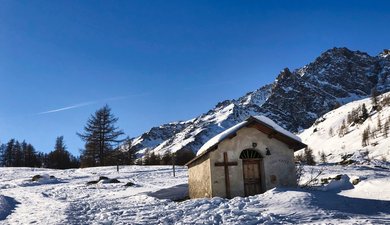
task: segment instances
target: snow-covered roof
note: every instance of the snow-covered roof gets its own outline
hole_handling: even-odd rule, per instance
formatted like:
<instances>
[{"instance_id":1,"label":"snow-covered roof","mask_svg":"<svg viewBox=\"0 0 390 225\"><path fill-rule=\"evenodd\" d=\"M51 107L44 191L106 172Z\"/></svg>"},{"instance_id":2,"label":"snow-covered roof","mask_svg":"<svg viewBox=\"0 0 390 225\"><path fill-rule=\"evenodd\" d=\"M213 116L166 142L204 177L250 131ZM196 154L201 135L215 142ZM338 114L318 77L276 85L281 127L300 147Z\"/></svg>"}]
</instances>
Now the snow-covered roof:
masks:
<instances>
[{"instance_id":1,"label":"snow-covered roof","mask_svg":"<svg viewBox=\"0 0 390 225\"><path fill-rule=\"evenodd\" d=\"M222 141L228 137L235 134L239 130L243 127L249 124L254 122L267 127L275 134L279 134L279 138L283 141L289 140L290 142L294 142L296 145L295 150L305 147L306 145L302 143L299 137L284 129L266 116L251 116L251 117L224 131L215 136L208 141L198 150L196 157L187 164L191 163L215 147Z\"/></svg>"},{"instance_id":2,"label":"snow-covered roof","mask_svg":"<svg viewBox=\"0 0 390 225\"><path fill-rule=\"evenodd\" d=\"M272 127L274 130L279 132L297 141L301 142L301 138L286 130L277 124L272 120L269 118L265 116L259 115L261 116L253 116L253 118L255 118L260 121Z\"/></svg>"},{"instance_id":3,"label":"snow-covered roof","mask_svg":"<svg viewBox=\"0 0 390 225\"><path fill-rule=\"evenodd\" d=\"M212 138L208 141L198 150L197 155L197 156L201 154L209 149L223 140L230 135L234 133L241 128L247 124L247 121L244 121L220 133Z\"/></svg>"}]
</instances>

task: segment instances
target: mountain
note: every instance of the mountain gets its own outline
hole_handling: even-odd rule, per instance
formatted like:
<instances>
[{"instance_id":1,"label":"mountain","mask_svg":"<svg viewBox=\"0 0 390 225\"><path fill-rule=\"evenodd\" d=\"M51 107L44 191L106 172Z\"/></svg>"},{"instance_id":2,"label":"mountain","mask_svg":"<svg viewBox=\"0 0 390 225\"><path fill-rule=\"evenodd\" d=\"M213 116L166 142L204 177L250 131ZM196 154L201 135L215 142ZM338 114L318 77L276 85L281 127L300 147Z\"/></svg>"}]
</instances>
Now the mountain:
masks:
<instances>
[{"instance_id":1,"label":"mountain","mask_svg":"<svg viewBox=\"0 0 390 225\"><path fill-rule=\"evenodd\" d=\"M287 68L281 71L273 83L264 86L237 99L220 102L214 108L199 116L187 121L181 121L162 125L154 128L138 137L132 138L132 146L141 154L148 150L161 154L167 151L175 152L179 150L186 149L196 152L205 142L217 134L252 115L264 115L270 118L289 131L298 132L311 126L315 120L330 111L342 105L352 101L364 98L370 95L373 89L381 93L390 90L390 52L385 50L377 56L371 56L366 53L358 51L352 51L346 48L333 48L323 53L311 63L301 68L291 71Z\"/></svg>"},{"instance_id":2,"label":"mountain","mask_svg":"<svg viewBox=\"0 0 390 225\"><path fill-rule=\"evenodd\" d=\"M352 102L333 110L318 118L314 124L299 135L304 143L306 143L312 150L318 161L318 157L320 153L325 153L328 162L340 162L347 159L357 161L366 160L371 160L375 159L384 161L390 159L390 129L390 91L378 97L379 107L374 107L372 99L368 98ZM364 119L362 112L363 103L367 111L367 115ZM366 140L363 137L365 132L367 132ZM298 152L295 154L300 154L303 152Z\"/></svg>"},{"instance_id":3,"label":"mountain","mask_svg":"<svg viewBox=\"0 0 390 225\"><path fill-rule=\"evenodd\" d=\"M267 100L271 93L272 85L266 85L256 90L248 93L242 97L236 100L227 100L219 103L212 109L198 117L187 121L182 121L165 124L154 128L138 137L132 139L132 146L142 155L146 150L152 150L162 154L166 151L175 152L182 149L189 149L195 152L207 141L212 137L230 127L245 119L251 115L257 115L260 109L260 106Z\"/></svg>"}]
</instances>

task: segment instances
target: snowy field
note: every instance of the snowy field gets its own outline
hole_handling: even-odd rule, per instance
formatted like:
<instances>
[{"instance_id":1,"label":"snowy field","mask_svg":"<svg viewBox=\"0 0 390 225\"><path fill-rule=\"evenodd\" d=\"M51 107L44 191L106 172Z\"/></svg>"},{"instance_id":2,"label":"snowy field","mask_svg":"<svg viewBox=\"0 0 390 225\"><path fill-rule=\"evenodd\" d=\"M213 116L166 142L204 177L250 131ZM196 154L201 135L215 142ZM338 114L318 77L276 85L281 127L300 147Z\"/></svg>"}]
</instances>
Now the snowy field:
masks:
<instances>
[{"instance_id":1,"label":"snowy field","mask_svg":"<svg viewBox=\"0 0 390 225\"><path fill-rule=\"evenodd\" d=\"M289 224L293 223L308 224L390 224L390 169L368 166L318 166L305 168L306 173L302 180L304 182L319 169L324 171L322 177L329 177L344 173L350 178L336 181L322 190L286 188L275 188L261 195L244 198L239 197L229 200L218 198L207 199L183 200L187 193L187 170L183 168L177 168L177 176L173 178L171 167L167 166L124 166L118 174L115 167L105 167L82 169L60 170L21 168L0 168L0 224ZM110 178L117 178L121 183L107 183L106 179L94 184L86 185L88 181L97 181L101 175ZM358 178L362 181L354 186L348 180ZM35 175L44 175L37 182L30 179ZM133 186L125 187L126 182L133 182ZM181 201L174 201L170 199L181 199Z\"/></svg>"}]
</instances>

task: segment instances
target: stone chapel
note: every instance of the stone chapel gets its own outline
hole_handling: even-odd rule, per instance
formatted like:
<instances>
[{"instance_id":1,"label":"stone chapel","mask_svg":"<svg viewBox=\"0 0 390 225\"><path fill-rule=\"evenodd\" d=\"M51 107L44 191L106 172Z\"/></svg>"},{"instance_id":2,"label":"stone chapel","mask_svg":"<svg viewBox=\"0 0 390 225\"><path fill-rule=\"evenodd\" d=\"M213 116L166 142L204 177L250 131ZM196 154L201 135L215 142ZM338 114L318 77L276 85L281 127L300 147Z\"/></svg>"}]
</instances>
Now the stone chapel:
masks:
<instances>
[{"instance_id":1,"label":"stone chapel","mask_svg":"<svg viewBox=\"0 0 390 225\"><path fill-rule=\"evenodd\" d=\"M297 185L294 158L294 152L306 147L300 138L282 128L270 119L264 116L254 116L249 118L242 122L217 135L204 144L199 150L196 157L187 163L189 176L189 192L190 198L219 197L231 198L237 196L247 196L259 194L277 186L285 186L292 187Z\"/></svg>"}]
</instances>

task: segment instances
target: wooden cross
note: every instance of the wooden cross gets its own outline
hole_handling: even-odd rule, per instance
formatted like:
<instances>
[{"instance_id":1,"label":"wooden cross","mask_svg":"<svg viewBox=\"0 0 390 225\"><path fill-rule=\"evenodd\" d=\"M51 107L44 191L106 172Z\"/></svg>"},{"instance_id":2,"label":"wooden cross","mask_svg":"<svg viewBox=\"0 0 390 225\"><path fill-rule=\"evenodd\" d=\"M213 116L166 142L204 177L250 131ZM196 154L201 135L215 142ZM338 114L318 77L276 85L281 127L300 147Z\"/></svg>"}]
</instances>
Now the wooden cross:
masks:
<instances>
[{"instance_id":1,"label":"wooden cross","mask_svg":"<svg viewBox=\"0 0 390 225\"><path fill-rule=\"evenodd\" d=\"M216 161L215 166L222 166L224 167L225 177L225 184L226 196L227 198L231 198L230 187L229 169L227 168L230 166L237 166L237 162L228 162L228 157L227 152L224 152L224 161L222 162L217 162Z\"/></svg>"}]
</instances>

